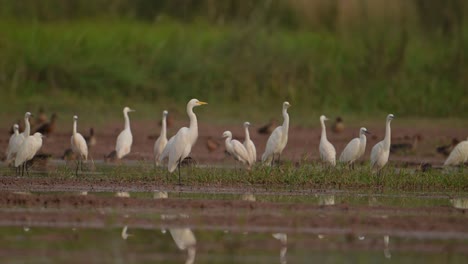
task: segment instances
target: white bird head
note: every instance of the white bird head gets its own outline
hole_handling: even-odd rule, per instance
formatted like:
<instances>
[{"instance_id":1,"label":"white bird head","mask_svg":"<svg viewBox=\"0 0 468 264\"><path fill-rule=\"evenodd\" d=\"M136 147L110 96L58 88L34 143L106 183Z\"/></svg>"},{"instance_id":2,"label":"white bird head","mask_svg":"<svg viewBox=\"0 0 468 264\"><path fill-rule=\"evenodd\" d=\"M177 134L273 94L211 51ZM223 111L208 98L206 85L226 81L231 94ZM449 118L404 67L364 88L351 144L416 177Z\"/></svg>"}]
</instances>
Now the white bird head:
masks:
<instances>
[{"instance_id":1,"label":"white bird head","mask_svg":"<svg viewBox=\"0 0 468 264\"><path fill-rule=\"evenodd\" d=\"M168 114L168 111L166 110L163 111L163 115L165 118Z\"/></svg>"},{"instance_id":2,"label":"white bird head","mask_svg":"<svg viewBox=\"0 0 468 264\"><path fill-rule=\"evenodd\" d=\"M73 118L74 121L78 120L78 116L76 115L74 115Z\"/></svg>"},{"instance_id":3,"label":"white bird head","mask_svg":"<svg viewBox=\"0 0 468 264\"><path fill-rule=\"evenodd\" d=\"M131 109L128 107L124 107L123 111L124 113L135 112L135 110Z\"/></svg>"},{"instance_id":4,"label":"white bird head","mask_svg":"<svg viewBox=\"0 0 468 264\"><path fill-rule=\"evenodd\" d=\"M29 117L33 116L30 112L26 112L25 114L25 118L31 118Z\"/></svg>"},{"instance_id":5,"label":"white bird head","mask_svg":"<svg viewBox=\"0 0 468 264\"><path fill-rule=\"evenodd\" d=\"M229 131L225 131L223 134L223 138L228 137L232 137L232 133Z\"/></svg>"},{"instance_id":6,"label":"white bird head","mask_svg":"<svg viewBox=\"0 0 468 264\"><path fill-rule=\"evenodd\" d=\"M249 127L251 125L250 122L244 122L244 127Z\"/></svg>"},{"instance_id":7,"label":"white bird head","mask_svg":"<svg viewBox=\"0 0 468 264\"><path fill-rule=\"evenodd\" d=\"M42 138L46 136L43 136L40 132L36 132L36 134L35 132L33 136L36 138L42 139Z\"/></svg>"},{"instance_id":8,"label":"white bird head","mask_svg":"<svg viewBox=\"0 0 468 264\"><path fill-rule=\"evenodd\" d=\"M19 129L19 125L18 124L14 124L13 127L14 132L17 132Z\"/></svg>"},{"instance_id":9,"label":"white bird head","mask_svg":"<svg viewBox=\"0 0 468 264\"><path fill-rule=\"evenodd\" d=\"M291 105L289 102L285 101L283 104L283 109L288 109Z\"/></svg>"},{"instance_id":10,"label":"white bird head","mask_svg":"<svg viewBox=\"0 0 468 264\"><path fill-rule=\"evenodd\" d=\"M203 105L208 104L208 103L201 101L200 101L197 99L192 99L188 102L188 106L195 107L195 106L199 106Z\"/></svg>"},{"instance_id":11,"label":"white bird head","mask_svg":"<svg viewBox=\"0 0 468 264\"><path fill-rule=\"evenodd\" d=\"M320 120L321 122L329 120L325 115L321 115L320 118Z\"/></svg>"},{"instance_id":12,"label":"white bird head","mask_svg":"<svg viewBox=\"0 0 468 264\"><path fill-rule=\"evenodd\" d=\"M361 135L364 134L370 134L370 133L365 127L361 127L360 129L360 133Z\"/></svg>"},{"instance_id":13,"label":"white bird head","mask_svg":"<svg viewBox=\"0 0 468 264\"><path fill-rule=\"evenodd\" d=\"M387 117L387 121L390 121L394 119L395 118L393 114L389 114Z\"/></svg>"}]
</instances>

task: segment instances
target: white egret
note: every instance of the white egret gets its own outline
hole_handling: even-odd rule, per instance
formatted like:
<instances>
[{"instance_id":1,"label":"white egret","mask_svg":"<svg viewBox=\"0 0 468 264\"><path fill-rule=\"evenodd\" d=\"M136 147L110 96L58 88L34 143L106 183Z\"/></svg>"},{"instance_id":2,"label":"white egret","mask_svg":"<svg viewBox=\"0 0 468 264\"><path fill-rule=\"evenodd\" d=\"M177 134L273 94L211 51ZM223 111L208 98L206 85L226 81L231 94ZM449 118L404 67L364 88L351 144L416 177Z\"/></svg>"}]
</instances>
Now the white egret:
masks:
<instances>
[{"instance_id":1,"label":"white egret","mask_svg":"<svg viewBox=\"0 0 468 264\"><path fill-rule=\"evenodd\" d=\"M283 103L282 113L284 120L282 126L278 126L272 133L267 142L265 151L262 156L262 161L263 163L271 166L274 161L275 155L278 155L278 165L280 160L281 154L284 149L286 145L288 140L289 120L289 116L286 110L291 106L288 101Z\"/></svg>"},{"instance_id":2,"label":"white egret","mask_svg":"<svg viewBox=\"0 0 468 264\"><path fill-rule=\"evenodd\" d=\"M333 145L328 141L326 133L325 121L330 119L323 115L320 116L321 127L322 129L320 142L319 147L320 156L322 160L323 161L331 165L331 166L335 166L336 164L336 151Z\"/></svg>"},{"instance_id":3,"label":"white egret","mask_svg":"<svg viewBox=\"0 0 468 264\"><path fill-rule=\"evenodd\" d=\"M232 133L229 131L225 131L222 136L226 138L225 143L226 150L237 160L245 164L250 168L251 164L251 158L247 150L242 143L237 140L233 140L232 137Z\"/></svg>"},{"instance_id":4,"label":"white egret","mask_svg":"<svg viewBox=\"0 0 468 264\"><path fill-rule=\"evenodd\" d=\"M365 152L365 150L367 139L365 134L369 134L369 132L366 128L362 127L361 126L359 134L359 137L357 138L352 139L346 146L339 158L340 162L346 163L354 168L354 162L360 158Z\"/></svg>"},{"instance_id":5,"label":"white egret","mask_svg":"<svg viewBox=\"0 0 468 264\"><path fill-rule=\"evenodd\" d=\"M204 105L208 103L200 101L197 99L191 99L187 104L186 108L187 114L190 120L190 124L188 128L184 127L180 128L176 135L171 138L165 148L160 158L160 162L161 161L168 156L168 170L171 174L177 167L179 172L179 185L180 183L180 163L189 155L194 144L195 144L198 137L198 125L197 118L193 110L194 107Z\"/></svg>"},{"instance_id":6,"label":"white egret","mask_svg":"<svg viewBox=\"0 0 468 264\"><path fill-rule=\"evenodd\" d=\"M458 143L450 153L448 157L444 163L444 166L454 166L460 164L466 163L468 160L468 137L467 140Z\"/></svg>"},{"instance_id":7,"label":"white egret","mask_svg":"<svg viewBox=\"0 0 468 264\"><path fill-rule=\"evenodd\" d=\"M24 171L25 169L28 174L26 162L33 158L42 145L42 134L38 132L37 132L32 136L28 136L23 142L19 148L15 159L15 164L14 164L17 168L21 165L23 165L22 177L24 175Z\"/></svg>"},{"instance_id":8,"label":"white egret","mask_svg":"<svg viewBox=\"0 0 468 264\"><path fill-rule=\"evenodd\" d=\"M25 129L21 134L25 140L30 134L31 128L29 118L33 115L29 112L26 112L24 117Z\"/></svg>"},{"instance_id":9,"label":"white egret","mask_svg":"<svg viewBox=\"0 0 468 264\"><path fill-rule=\"evenodd\" d=\"M158 166L160 162L159 161L160 156L162 153L167 144L168 140L167 139L167 124L166 120L167 120L168 111L164 109L163 113L161 131L160 135L155 142L154 147L154 158L155 166Z\"/></svg>"},{"instance_id":10,"label":"white egret","mask_svg":"<svg viewBox=\"0 0 468 264\"><path fill-rule=\"evenodd\" d=\"M123 110L124 117L125 121L125 125L124 129L119 135L117 138L115 150L116 152L116 157L119 159L123 158L126 155L130 153L132 144L133 138L130 127L130 122L128 114L129 112L133 112L136 111L129 108L130 107L125 107Z\"/></svg>"},{"instance_id":11,"label":"white egret","mask_svg":"<svg viewBox=\"0 0 468 264\"><path fill-rule=\"evenodd\" d=\"M386 119L386 130L384 139L376 144L373 148L372 148L370 160L371 158L371 169L374 171L379 171L385 166L388 161L390 152L391 140L391 129L390 124L394 116L393 114L389 114Z\"/></svg>"},{"instance_id":12,"label":"white egret","mask_svg":"<svg viewBox=\"0 0 468 264\"><path fill-rule=\"evenodd\" d=\"M250 164L252 165L256 162L257 156L256 152L256 148L253 142L250 138L249 129L250 124L249 122L245 122L244 124L245 134L245 139L243 143L243 144L247 151L249 155L250 159Z\"/></svg>"},{"instance_id":13,"label":"white egret","mask_svg":"<svg viewBox=\"0 0 468 264\"><path fill-rule=\"evenodd\" d=\"M77 132L77 124L78 116L74 115L76 116L73 116L73 133L71 137L71 148L73 152L78 158L77 166L75 175L76 174L77 175L79 167L82 171L82 167L83 159L87 162L88 153L88 149L87 144L84 138L81 134Z\"/></svg>"},{"instance_id":14,"label":"white egret","mask_svg":"<svg viewBox=\"0 0 468 264\"><path fill-rule=\"evenodd\" d=\"M14 132L10 137L8 145L6 155L7 153L6 163L8 164L12 162L15 158L19 148L23 142L24 141L24 137L23 136L19 134L19 126L18 124L14 124L13 128Z\"/></svg>"}]
</instances>

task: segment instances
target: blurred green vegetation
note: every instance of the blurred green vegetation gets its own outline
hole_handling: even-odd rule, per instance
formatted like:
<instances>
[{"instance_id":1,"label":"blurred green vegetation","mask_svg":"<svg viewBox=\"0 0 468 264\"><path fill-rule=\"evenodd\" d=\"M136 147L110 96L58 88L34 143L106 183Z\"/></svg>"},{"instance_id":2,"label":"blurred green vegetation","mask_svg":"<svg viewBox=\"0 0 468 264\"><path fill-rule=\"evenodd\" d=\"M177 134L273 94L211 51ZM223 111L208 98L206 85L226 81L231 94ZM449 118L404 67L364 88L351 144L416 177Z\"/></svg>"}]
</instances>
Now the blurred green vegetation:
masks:
<instances>
[{"instance_id":1,"label":"blurred green vegetation","mask_svg":"<svg viewBox=\"0 0 468 264\"><path fill-rule=\"evenodd\" d=\"M434 1L410 0L383 1L379 0L348 1L342 0L258 0L239 1L233 0L169 0L163 1L135 0L79 0L75 1L53 0L0 0L0 67L1 111L24 111L23 107L33 104L51 105L62 109L84 107L91 109L104 105L108 108L128 102L143 104L181 104L193 97L226 106L225 112L239 112L240 107L248 106L251 111L278 112L282 101L289 99L299 113L336 113L372 116L392 112L400 116L463 117L468 109L468 77L466 23L464 19L468 6L463 0Z\"/></svg>"}]
</instances>

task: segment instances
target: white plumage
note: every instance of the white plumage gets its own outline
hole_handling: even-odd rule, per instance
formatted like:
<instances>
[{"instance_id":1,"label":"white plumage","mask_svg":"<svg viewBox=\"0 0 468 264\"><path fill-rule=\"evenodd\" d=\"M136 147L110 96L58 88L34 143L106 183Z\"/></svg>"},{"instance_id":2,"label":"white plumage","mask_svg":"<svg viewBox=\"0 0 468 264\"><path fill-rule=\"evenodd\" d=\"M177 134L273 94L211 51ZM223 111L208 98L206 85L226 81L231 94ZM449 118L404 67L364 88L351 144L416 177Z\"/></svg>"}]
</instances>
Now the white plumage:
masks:
<instances>
[{"instance_id":1,"label":"white plumage","mask_svg":"<svg viewBox=\"0 0 468 264\"><path fill-rule=\"evenodd\" d=\"M73 132L71 138L71 148L74 153L78 156L78 161L77 165L76 174L77 174L79 166L82 165L83 160L87 161L88 153L88 147L86 141L83 136L79 133L77 131L77 124L78 116L75 115L73 118Z\"/></svg>"},{"instance_id":2,"label":"white plumage","mask_svg":"<svg viewBox=\"0 0 468 264\"><path fill-rule=\"evenodd\" d=\"M465 163L468 161L468 137L467 140L463 141L456 145L444 163L444 166L454 166Z\"/></svg>"},{"instance_id":3,"label":"white plumage","mask_svg":"<svg viewBox=\"0 0 468 264\"><path fill-rule=\"evenodd\" d=\"M153 152L154 150L154 161L156 166L160 164L159 159L162 153L168 142L167 137L167 123L166 118L167 120L168 111L164 110L163 113L162 121L162 125L160 135L155 142Z\"/></svg>"},{"instance_id":4,"label":"white plumage","mask_svg":"<svg viewBox=\"0 0 468 264\"><path fill-rule=\"evenodd\" d=\"M194 263L196 252L196 239L191 229L187 228L170 228L169 231L173 239L177 246L180 250L187 250L187 254L186 264L190 264Z\"/></svg>"},{"instance_id":5,"label":"white plumage","mask_svg":"<svg viewBox=\"0 0 468 264\"><path fill-rule=\"evenodd\" d=\"M9 164L14 161L15 158L19 148L23 142L24 141L24 137L20 134L19 133L19 126L18 124L14 124L13 128L14 132L10 137L9 142L6 153L7 157L6 159L6 163Z\"/></svg>"},{"instance_id":6,"label":"white plumage","mask_svg":"<svg viewBox=\"0 0 468 264\"><path fill-rule=\"evenodd\" d=\"M266 165L271 166L274 160L275 155L278 155L278 160L279 162L280 156L286 145L288 140L289 120L289 116L286 110L291 106L288 101L283 103L282 113L284 120L282 126L278 126L272 133L269 138L266 145L265 151L262 156L262 162Z\"/></svg>"},{"instance_id":7,"label":"white plumage","mask_svg":"<svg viewBox=\"0 0 468 264\"><path fill-rule=\"evenodd\" d=\"M250 138L249 129L250 124L249 122L245 122L244 124L245 134L245 139L243 143L243 144L247 151L249 155L250 159L250 164L253 165L256 161L257 157L255 144L253 142Z\"/></svg>"},{"instance_id":8,"label":"white plumage","mask_svg":"<svg viewBox=\"0 0 468 264\"><path fill-rule=\"evenodd\" d=\"M129 108L130 107L125 107L123 110L124 117L125 121L125 125L124 129L119 135L117 138L115 150L116 152L116 156L119 160L125 156L130 153L133 139L132 133L130 127L130 122L128 114L129 112L133 112L136 111Z\"/></svg>"},{"instance_id":9,"label":"white plumage","mask_svg":"<svg viewBox=\"0 0 468 264\"><path fill-rule=\"evenodd\" d=\"M250 167L252 163L251 162L251 158L247 150L242 143L237 140L233 140L232 138L232 134L230 131L226 131L223 133L223 137L226 137L225 143L226 149L234 158L234 159L238 160L244 164L248 165Z\"/></svg>"},{"instance_id":10,"label":"white plumage","mask_svg":"<svg viewBox=\"0 0 468 264\"><path fill-rule=\"evenodd\" d=\"M15 163L15 167L18 167L24 163L32 159L40 148L41 148L42 144L42 134L38 132L37 132L32 136L28 136L23 142L19 148L16 156Z\"/></svg>"},{"instance_id":11,"label":"white plumage","mask_svg":"<svg viewBox=\"0 0 468 264\"><path fill-rule=\"evenodd\" d=\"M336 164L336 151L333 145L328 141L326 133L325 121L329 119L324 116L324 115L320 116L321 127L322 129L320 142L319 147L320 156L322 160L323 161L331 165L331 166L335 166Z\"/></svg>"},{"instance_id":12,"label":"white plumage","mask_svg":"<svg viewBox=\"0 0 468 264\"><path fill-rule=\"evenodd\" d=\"M348 143L343 151L340 156L340 162L346 163L349 165L351 165L363 155L365 151L366 143L367 139L365 133L369 133L367 129L361 126L359 134L359 137L353 139Z\"/></svg>"},{"instance_id":13,"label":"white plumage","mask_svg":"<svg viewBox=\"0 0 468 264\"><path fill-rule=\"evenodd\" d=\"M188 128L184 127L180 128L176 135L171 138L165 148L160 158L160 162L168 156L168 171L172 173L178 166L182 160L186 158L190 154L192 146L195 144L198 137L198 125L197 118L193 110L194 107L202 105L207 104L206 102L202 102L196 99L191 99L188 103L186 109L190 120L190 124ZM180 181L180 167L179 169L179 183Z\"/></svg>"},{"instance_id":14,"label":"white plumage","mask_svg":"<svg viewBox=\"0 0 468 264\"><path fill-rule=\"evenodd\" d=\"M390 152L391 140L391 129L390 124L394 116L393 114L389 114L386 119L386 130L384 140L383 140L379 142L372 148L371 155L370 160L371 158L371 169L374 171L379 171L385 166L388 161Z\"/></svg>"},{"instance_id":15,"label":"white plumage","mask_svg":"<svg viewBox=\"0 0 468 264\"><path fill-rule=\"evenodd\" d=\"M24 118L25 126L25 130L20 134L24 137L22 138L25 139L29 136L30 136L30 125L29 118L33 115L29 112L26 112Z\"/></svg>"}]
</instances>

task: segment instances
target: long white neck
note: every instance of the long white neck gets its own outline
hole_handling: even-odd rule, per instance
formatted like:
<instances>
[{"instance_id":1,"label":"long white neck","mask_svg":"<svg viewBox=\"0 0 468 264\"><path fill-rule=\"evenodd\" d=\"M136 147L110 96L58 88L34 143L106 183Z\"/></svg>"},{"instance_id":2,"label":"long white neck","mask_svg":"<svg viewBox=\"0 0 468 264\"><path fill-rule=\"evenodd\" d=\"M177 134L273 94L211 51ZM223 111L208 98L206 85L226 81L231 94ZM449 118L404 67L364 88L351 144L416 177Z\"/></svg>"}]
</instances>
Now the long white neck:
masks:
<instances>
[{"instance_id":1,"label":"long white neck","mask_svg":"<svg viewBox=\"0 0 468 264\"><path fill-rule=\"evenodd\" d=\"M124 112L125 126L125 130L130 130L130 122L128 114L128 112Z\"/></svg>"},{"instance_id":2,"label":"long white neck","mask_svg":"<svg viewBox=\"0 0 468 264\"><path fill-rule=\"evenodd\" d=\"M288 135L289 125L289 116L287 112L287 108L283 108L282 112L284 120L283 123L282 127L283 131L283 136L287 136Z\"/></svg>"},{"instance_id":3,"label":"long white neck","mask_svg":"<svg viewBox=\"0 0 468 264\"><path fill-rule=\"evenodd\" d=\"M388 120L386 124L386 129L384 141L384 148L386 149L390 149L391 141L391 128L390 126L391 120Z\"/></svg>"},{"instance_id":4,"label":"long white neck","mask_svg":"<svg viewBox=\"0 0 468 264\"><path fill-rule=\"evenodd\" d=\"M324 120L321 120L321 126L322 130L321 135L321 140L327 140L326 129Z\"/></svg>"},{"instance_id":5,"label":"long white neck","mask_svg":"<svg viewBox=\"0 0 468 264\"><path fill-rule=\"evenodd\" d=\"M166 117L167 116L163 115L162 124L161 132L160 136L164 138L166 138L166 134L167 126Z\"/></svg>"},{"instance_id":6,"label":"long white neck","mask_svg":"<svg viewBox=\"0 0 468 264\"><path fill-rule=\"evenodd\" d=\"M250 136L248 128L248 126L245 126L245 141L249 141L250 140Z\"/></svg>"},{"instance_id":7,"label":"long white neck","mask_svg":"<svg viewBox=\"0 0 468 264\"><path fill-rule=\"evenodd\" d=\"M19 131L16 127L14 130L14 133L16 136L19 135Z\"/></svg>"},{"instance_id":8,"label":"long white neck","mask_svg":"<svg viewBox=\"0 0 468 264\"><path fill-rule=\"evenodd\" d=\"M76 135L77 131L77 120L74 120L73 125L73 135Z\"/></svg>"},{"instance_id":9,"label":"long white neck","mask_svg":"<svg viewBox=\"0 0 468 264\"><path fill-rule=\"evenodd\" d=\"M27 136L31 135L30 134L30 124L28 116L27 118L26 116L24 120L25 122L25 127L24 134Z\"/></svg>"},{"instance_id":10,"label":"long white neck","mask_svg":"<svg viewBox=\"0 0 468 264\"><path fill-rule=\"evenodd\" d=\"M197 118L194 112L193 111L193 106L187 106L187 113L189 117L190 121L189 129L192 136L194 140L196 140L198 136L198 125Z\"/></svg>"},{"instance_id":11,"label":"long white neck","mask_svg":"<svg viewBox=\"0 0 468 264\"><path fill-rule=\"evenodd\" d=\"M367 139L365 133L361 132L360 135L360 139L361 145L364 144L366 144Z\"/></svg>"}]
</instances>

